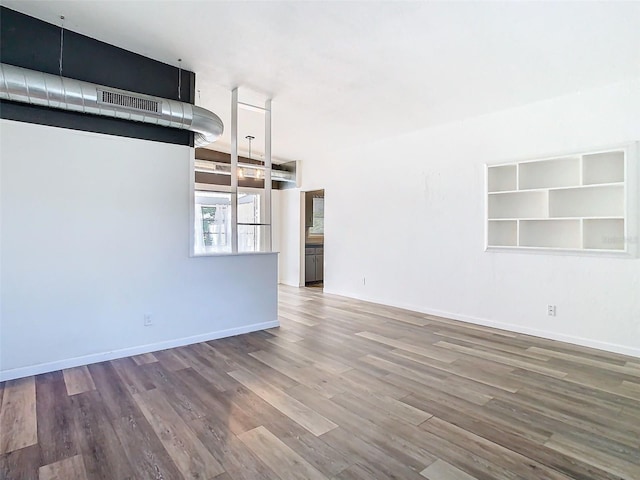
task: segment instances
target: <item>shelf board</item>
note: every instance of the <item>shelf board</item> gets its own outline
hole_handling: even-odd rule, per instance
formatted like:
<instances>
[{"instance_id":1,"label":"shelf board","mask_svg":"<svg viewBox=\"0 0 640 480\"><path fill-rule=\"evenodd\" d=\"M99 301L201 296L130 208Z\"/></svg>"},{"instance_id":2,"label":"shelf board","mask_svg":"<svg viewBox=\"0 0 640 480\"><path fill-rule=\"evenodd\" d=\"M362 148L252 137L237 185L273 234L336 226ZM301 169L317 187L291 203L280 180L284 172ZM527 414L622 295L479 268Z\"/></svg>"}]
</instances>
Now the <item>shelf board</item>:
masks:
<instances>
[{"instance_id":1,"label":"shelf board","mask_svg":"<svg viewBox=\"0 0 640 480\"><path fill-rule=\"evenodd\" d=\"M627 250L617 249L594 249L547 247L539 247L508 245L510 246L502 245L487 245L487 249L492 250L507 250L516 252L519 251L526 251L530 252L541 251L564 253L573 253L577 254L584 253L598 253L621 254L628 254Z\"/></svg>"},{"instance_id":2,"label":"shelf board","mask_svg":"<svg viewBox=\"0 0 640 480\"><path fill-rule=\"evenodd\" d=\"M527 191L545 190L549 190L547 189L533 189L529 190L514 190L494 191L489 191L488 194L490 195L509 194L518 193Z\"/></svg>"},{"instance_id":3,"label":"shelf board","mask_svg":"<svg viewBox=\"0 0 640 480\"><path fill-rule=\"evenodd\" d=\"M546 217L514 217L504 218L500 217L502 218L488 218L489 221L507 221L526 220L549 220L552 218Z\"/></svg>"},{"instance_id":4,"label":"shelf board","mask_svg":"<svg viewBox=\"0 0 640 480\"><path fill-rule=\"evenodd\" d=\"M530 192L543 191L562 190L583 189L604 187L613 186L624 186L624 182L613 182L609 183L591 184L558 187L540 188L523 189L503 191L489 191L487 195L493 195L508 194Z\"/></svg>"},{"instance_id":5,"label":"shelf board","mask_svg":"<svg viewBox=\"0 0 640 480\"><path fill-rule=\"evenodd\" d=\"M613 182L609 183L585 184L576 186L564 187L560 187L550 188L546 190L567 190L582 189L599 188L617 186L624 187L624 182Z\"/></svg>"},{"instance_id":6,"label":"shelf board","mask_svg":"<svg viewBox=\"0 0 640 480\"><path fill-rule=\"evenodd\" d=\"M624 216L578 216L576 217L532 217L502 218L488 218L489 221L507 221L522 220L526 221L531 220L624 220Z\"/></svg>"}]
</instances>

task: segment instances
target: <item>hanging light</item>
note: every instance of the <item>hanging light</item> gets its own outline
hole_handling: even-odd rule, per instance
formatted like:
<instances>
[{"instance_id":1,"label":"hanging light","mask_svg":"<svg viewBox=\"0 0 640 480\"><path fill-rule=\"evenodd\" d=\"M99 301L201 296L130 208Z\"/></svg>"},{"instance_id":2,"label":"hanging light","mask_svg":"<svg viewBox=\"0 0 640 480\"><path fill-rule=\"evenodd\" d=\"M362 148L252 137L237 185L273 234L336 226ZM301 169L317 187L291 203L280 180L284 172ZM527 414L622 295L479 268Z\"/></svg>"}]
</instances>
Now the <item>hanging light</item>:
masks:
<instances>
[{"instance_id":1,"label":"hanging light","mask_svg":"<svg viewBox=\"0 0 640 480\"><path fill-rule=\"evenodd\" d=\"M252 140L256 139L255 138L254 136L248 135L245 137L248 141L249 145L248 152L248 157L250 161L251 159L251 152Z\"/></svg>"},{"instance_id":2,"label":"hanging light","mask_svg":"<svg viewBox=\"0 0 640 480\"><path fill-rule=\"evenodd\" d=\"M248 157L250 161L251 159L251 150L252 142L255 138L254 136L248 135L245 137L248 141L249 145L248 152ZM238 172L238 176L239 178L243 178L244 176L244 172L242 168L240 168ZM251 170L250 167L249 170Z\"/></svg>"}]
</instances>

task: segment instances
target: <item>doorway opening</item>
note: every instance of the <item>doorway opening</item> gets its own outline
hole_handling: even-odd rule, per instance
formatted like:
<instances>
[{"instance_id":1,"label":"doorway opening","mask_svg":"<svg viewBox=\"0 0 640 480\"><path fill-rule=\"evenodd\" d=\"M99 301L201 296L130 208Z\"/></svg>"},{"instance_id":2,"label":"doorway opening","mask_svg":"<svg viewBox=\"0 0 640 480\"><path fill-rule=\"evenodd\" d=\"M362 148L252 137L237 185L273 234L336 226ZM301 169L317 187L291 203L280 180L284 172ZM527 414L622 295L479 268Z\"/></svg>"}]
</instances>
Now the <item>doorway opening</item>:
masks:
<instances>
[{"instance_id":1,"label":"doorway opening","mask_svg":"<svg viewBox=\"0 0 640 480\"><path fill-rule=\"evenodd\" d=\"M304 210L305 214L304 245L304 271L305 287L319 288L323 288L324 282L324 190L309 191L304 193Z\"/></svg>"}]
</instances>

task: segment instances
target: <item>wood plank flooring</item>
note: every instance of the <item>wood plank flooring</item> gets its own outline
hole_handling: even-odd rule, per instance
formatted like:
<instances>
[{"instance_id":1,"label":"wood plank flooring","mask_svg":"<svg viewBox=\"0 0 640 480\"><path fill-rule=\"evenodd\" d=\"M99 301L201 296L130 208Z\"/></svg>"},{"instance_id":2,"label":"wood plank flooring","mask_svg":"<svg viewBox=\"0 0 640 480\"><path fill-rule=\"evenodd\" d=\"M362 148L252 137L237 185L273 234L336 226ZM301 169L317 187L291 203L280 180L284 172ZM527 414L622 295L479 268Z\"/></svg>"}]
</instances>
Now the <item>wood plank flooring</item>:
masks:
<instances>
[{"instance_id":1,"label":"wood plank flooring","mask_svg":"<svg viewBox=\"0 0 640 480\"><path fill-rule=\"evenodd\" d=\"M280 328L0 383L0 480L81 480L174 479L261 480L274 479L329 480L416 479L445 480L578 479L587 480L640 479L640 359L512 333L325 294L318 289L280 288Z\"/></svg>"}]
</instances>

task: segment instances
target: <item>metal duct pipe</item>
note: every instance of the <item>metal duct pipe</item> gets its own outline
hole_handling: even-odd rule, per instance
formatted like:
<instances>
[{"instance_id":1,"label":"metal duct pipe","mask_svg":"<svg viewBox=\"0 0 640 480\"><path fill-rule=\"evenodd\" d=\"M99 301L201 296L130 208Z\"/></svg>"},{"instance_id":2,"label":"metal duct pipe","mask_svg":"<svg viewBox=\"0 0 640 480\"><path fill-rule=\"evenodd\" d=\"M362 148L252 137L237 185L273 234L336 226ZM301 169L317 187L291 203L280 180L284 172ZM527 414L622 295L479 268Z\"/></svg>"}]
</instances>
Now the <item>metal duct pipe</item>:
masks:
<instances>
[{"instance_id":1,"label":"metal duct pipe","mask_svg":"<svg viewBox=\"0 0 640 480\"><path fill-rule=\"evenodd\" d=\"M48 107L122 119L193 131L195 146L202 147L217 140L222 134L224 128L221 119L211 111L191 104L108 87L0 63L0 99L3 99Z\"/></svg>"}]
</instances>

